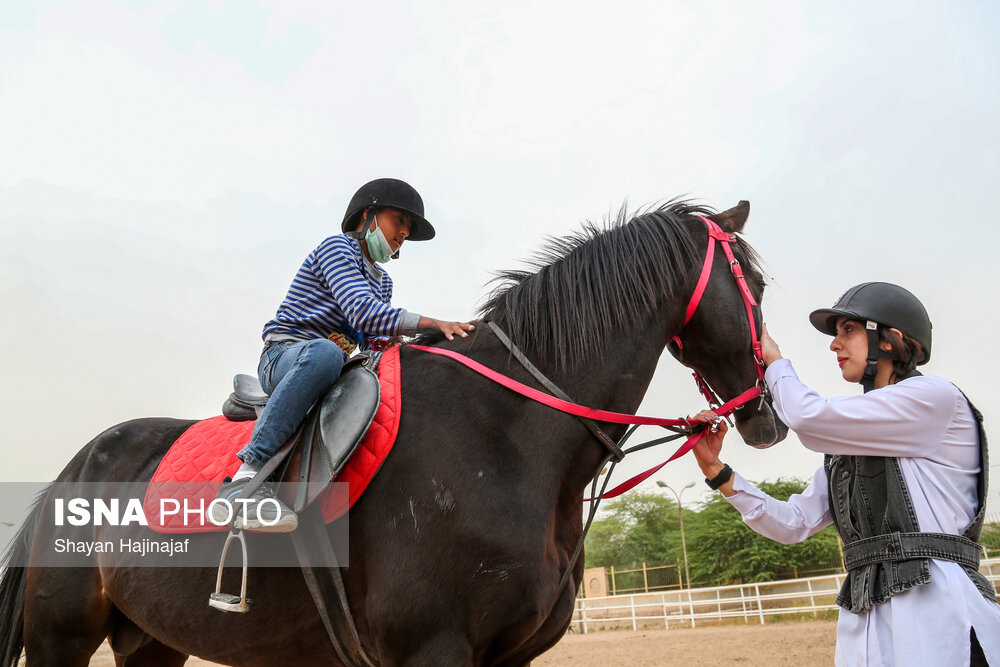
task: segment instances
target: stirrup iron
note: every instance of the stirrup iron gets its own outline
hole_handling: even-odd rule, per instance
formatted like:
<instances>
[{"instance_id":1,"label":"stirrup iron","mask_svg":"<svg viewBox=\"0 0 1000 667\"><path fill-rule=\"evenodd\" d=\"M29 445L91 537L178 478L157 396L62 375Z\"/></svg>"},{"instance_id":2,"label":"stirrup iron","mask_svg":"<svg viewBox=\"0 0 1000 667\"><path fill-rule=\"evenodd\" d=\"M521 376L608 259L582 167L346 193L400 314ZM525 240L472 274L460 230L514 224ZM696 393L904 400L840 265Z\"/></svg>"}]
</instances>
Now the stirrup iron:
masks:
<instances>
[{"instance_id":1,"label":"stirrup iron","mask_svg":"<svg viewBox=\"0 0 1000 667\"><path fill-rule=\"evenodd\" d=\"M241 529L232 529L227 537L222 553L218 570L216 587L215 591L210 595L209 606L226 612L249 613L252 600L247 598L248 559L246 541ZM231 542L235 538L240 542L242 550L242 577L241 592L239 596L221 592L222 577L228 550Z\"/></svg>"}]
</instances>

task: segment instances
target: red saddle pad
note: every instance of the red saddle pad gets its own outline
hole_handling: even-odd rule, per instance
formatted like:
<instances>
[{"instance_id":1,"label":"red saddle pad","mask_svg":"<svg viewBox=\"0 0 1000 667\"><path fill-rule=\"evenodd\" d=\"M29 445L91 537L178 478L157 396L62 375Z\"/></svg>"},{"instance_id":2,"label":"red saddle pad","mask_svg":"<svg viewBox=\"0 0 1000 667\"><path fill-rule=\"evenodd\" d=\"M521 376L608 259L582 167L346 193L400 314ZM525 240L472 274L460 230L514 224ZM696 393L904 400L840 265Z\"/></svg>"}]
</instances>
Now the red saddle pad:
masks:
<instances>
[{"instance_id":1,"label":"red saddle pad","mask_svg":"<svg viewBox=\"0 0 1000 667\"><path fill-rule=\"evenodd\" d=\"M204 525L191 513L185 518L184 511L160 513L162 508L175 509L175 505L163 499L185 499L187 508L206 507L214 498L224 478L234 474L241 462L234 455L249 442L255 421L232 422L221 415L197 422L182 434L163 458L151 480L144 499L144 512L150 529L162 533L189 533L224 531L229 528L208 523ZM322 504L324 520L330 522L342 516L360 497L391 450L397 435L401 410L399 346L394 346L383 353L378 369L381 392L381 403L366 435L335 481L346 483L346 499L342 484L336 485L316 501Z\"/></svg>"}]
</instances>

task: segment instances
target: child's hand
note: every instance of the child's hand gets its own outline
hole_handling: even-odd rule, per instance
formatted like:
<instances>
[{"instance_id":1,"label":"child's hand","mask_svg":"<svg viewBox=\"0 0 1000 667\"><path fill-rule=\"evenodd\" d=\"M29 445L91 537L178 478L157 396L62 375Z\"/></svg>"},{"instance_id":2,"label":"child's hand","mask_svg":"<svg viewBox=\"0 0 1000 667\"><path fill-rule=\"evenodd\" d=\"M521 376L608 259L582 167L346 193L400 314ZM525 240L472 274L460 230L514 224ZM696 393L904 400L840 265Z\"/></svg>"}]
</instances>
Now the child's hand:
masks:
<instances>
[{"instance_id":1,"label":"child's hand","mask_svg":"<svg viewBox=\"0 0 1000 667\"><path fill-rule=\"evenodd\" d=\"M475 326L469 322L443 321L422 316L418 324L419 327L435 327L439 329L448 340L453 340L455 335L465 337L469 336L466 332L475 330Z\"/></svg>"}]
</instances>

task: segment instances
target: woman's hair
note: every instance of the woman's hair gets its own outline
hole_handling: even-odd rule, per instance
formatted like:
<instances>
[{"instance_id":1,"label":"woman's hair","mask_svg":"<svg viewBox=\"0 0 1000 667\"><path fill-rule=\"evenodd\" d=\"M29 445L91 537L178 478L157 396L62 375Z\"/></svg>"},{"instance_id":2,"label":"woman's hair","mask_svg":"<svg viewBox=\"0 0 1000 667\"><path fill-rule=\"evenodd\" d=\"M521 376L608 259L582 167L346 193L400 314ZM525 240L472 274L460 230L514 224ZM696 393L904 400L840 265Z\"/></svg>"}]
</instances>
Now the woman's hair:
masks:
<instances>
[{"instance_id":1,"label":"woman's hair","mask_svg":"<svg viewBox=\"0 0 1000 667\"><path fill-rule=\"evenodd\" d=\"M906 334L900 336L888 327L879 325L878 332L880 342L887 342L891 347L891 355L894 379L905 376L915 369L917 360L922 357L922 345Z\"/></svg>"}]
</instances>

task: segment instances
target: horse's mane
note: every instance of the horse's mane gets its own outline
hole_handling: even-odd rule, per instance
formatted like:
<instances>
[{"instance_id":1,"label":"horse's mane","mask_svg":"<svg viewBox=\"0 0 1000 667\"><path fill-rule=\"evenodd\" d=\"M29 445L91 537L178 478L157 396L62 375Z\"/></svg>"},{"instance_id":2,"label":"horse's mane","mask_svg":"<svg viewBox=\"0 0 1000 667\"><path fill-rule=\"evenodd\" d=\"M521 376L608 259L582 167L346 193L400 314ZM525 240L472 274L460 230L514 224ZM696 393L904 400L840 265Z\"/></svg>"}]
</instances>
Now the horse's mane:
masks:
<instances>
[{"instance_id":1,"label":"horse's mane","mask_svg":"<svg viewBox=\"0 0 1000 667\"><path fill-rule=\"evenodd\" d=\"M704 240L696 243L692 233L700 227L683 222L693 216L713 216L715 209L676 198L661 205L630 214L624 205L614 219L605 219L601 225L588 220L578 232L562 237L545 237L546 246L526 262L527 269L499 271L492 282L500 284L491 291L480 311L480 317L503 327L518 346L524 348L533 360L564 368L593 362L605 345L638 319L644 319L669 299L684 307L691 295L683 292L693 273L700 272ZM751 288L764 289L760 255L738 235L732 246ZM431 345L441 343L445 338L437 329L422 331L412 342Z\"/></svg>"},{"instance_id":2,"label":"horse's mane","mask_svg":"<svg viewBox=\"0 0 1000 667\"><path fill-rule=\"evenodd\" d=\"M645 319L666 300L674 299L684 305L690 296L685 290L704 252L692 235L697 227L683 222L694 215L708 216L716 211L686 200L673 200L630 216L624 205L615 219L607 219L600 225L587 221L579 232L563 237L546 237L545 247L528 261L528 269L501 271L493 281L500 283L489 295L480 312L482 318L502 325L514 341L536 360L563 368L598 362L594 355L635 321ZM749 275L760 279L759 259L750 246L739 238L735 248Z\"/></svg>"}]
</instances>

